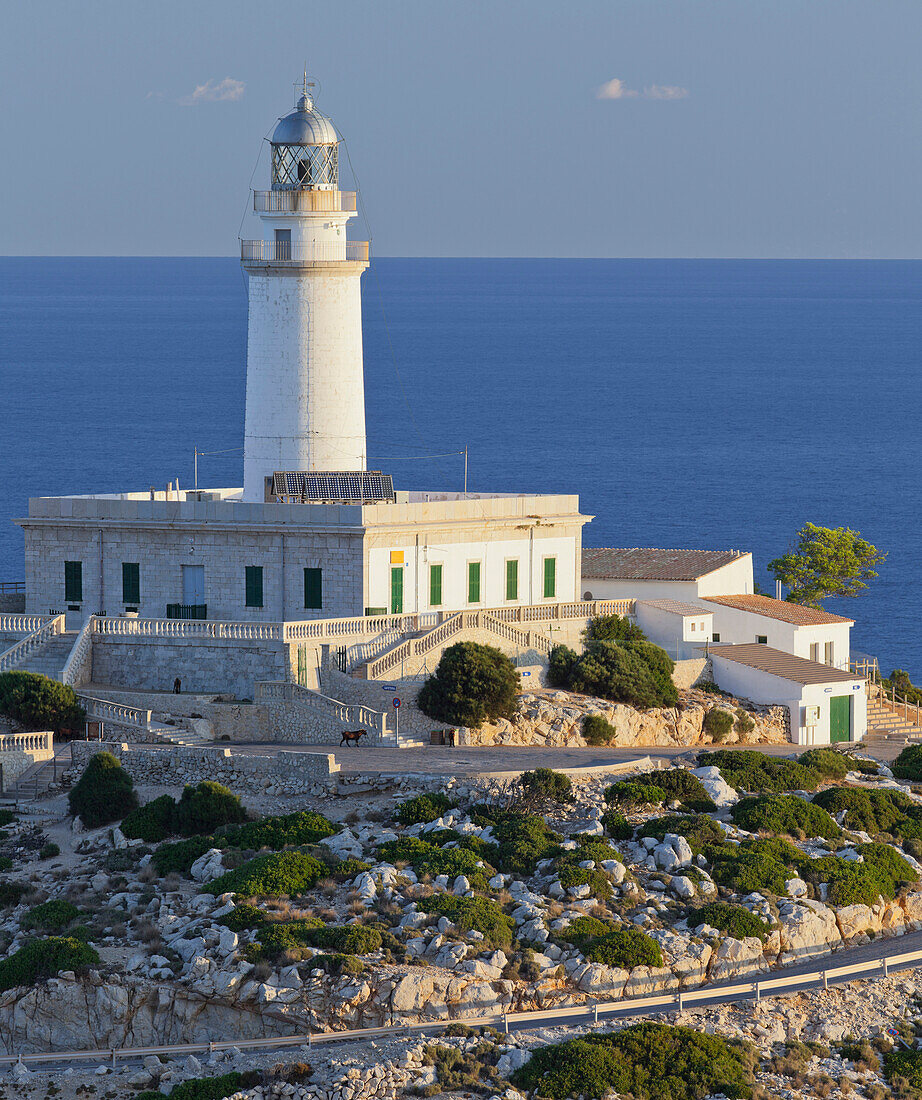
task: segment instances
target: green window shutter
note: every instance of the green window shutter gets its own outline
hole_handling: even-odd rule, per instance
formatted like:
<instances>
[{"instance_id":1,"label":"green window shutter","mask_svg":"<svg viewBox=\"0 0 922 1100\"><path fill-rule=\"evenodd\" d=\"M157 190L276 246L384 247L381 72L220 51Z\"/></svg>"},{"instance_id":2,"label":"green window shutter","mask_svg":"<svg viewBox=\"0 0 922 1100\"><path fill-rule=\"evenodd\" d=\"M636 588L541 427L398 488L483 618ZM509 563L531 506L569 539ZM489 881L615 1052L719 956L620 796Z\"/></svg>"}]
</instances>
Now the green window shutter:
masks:
<instances>
[{"instance_id":1,"label":"green window shutter","mask_svg":"<svg viewBox=\"0 0 922 1100\"><path fill-rule=\"evenodd\" d=\"M65 579L65 602L81 602L83 598L82 581L82 561L65 561L64 565Z\"/></svg>"},{"instance_id":2,"label":"green window shutter","mask_svg":"<svg viewBox=\"0 0 922 1100\"><path fill-rule=\"evenodd\" d=\"M391 604L390 613L396 615L403 614L403 592L404 570L404 566L396 566L391 568Z\"/></svg>"},{"instance_id":3,"label":"green window shutter","mask_svg":"<svg viewBox=\"0 0 922 1100\"><path fill-rule=\"evenodd\" d=\"M245 587L246 595L245 606L259 608L263 606L263 568L258 566L247 566L245 570Z\"/></svg>"},{"instance_id":4,"label":"green window shutter","mask_svg":"<svg viewBox=\"0 0 922 1100\"><path fill-rule=\"evenodd\" d=\"M442 576L443 568L442 564L434 564L430 566L430 580L429 605L433 608L441 607L442 603Z\"/></svg>"},{"instance_id":5,"label":"green window shutter","mask_svg":"<svg viewBox=\"0 0 922 1100\"><path fill-rule=\"evenodd\" d=\"M505 598L510 601L518 599L518 559L506 560L506 575Z\"/></svg>"},{"instance_id":6,"label":"green window shutter","mask_svg":"<svg viewBox=\"0 0 922 1100\"><path fill-rule=\"evenodd\" d=\"M140 567L139 563L122 562L122 571L123 604L138 604L140 600Z\"/></svg>"},{"instance_id":7,"label":"green window shutter","mask_svg":"<svg viewBox=\"0 0 922 1100\"><path fill-rule=\"evenodd\" d=\"M544 558L544 583L543 590L544 598L554 598L556 595L556 558L552 557Z\"/></svg>"},{"instance_id":8,"label":"green window shutter","mask_svg":"<svg viewBox=\"0 0 922 1100\"><path fill-rule=\"evenodd\" d=\"M306 567L304 571L304 609L322 609L323 604L322 595L322 568Z\"/></svg>"},{"instance_id":9,"label":"green window shutter","mask_svg":"<svg viewBox=\"0 0 922 1100\"><path fill-rule=\"evenodd\" d=\"M481 599L481 562L470 562L468 565L468 602L472 604L480 603Z\"/></svg>"}]
</instances>

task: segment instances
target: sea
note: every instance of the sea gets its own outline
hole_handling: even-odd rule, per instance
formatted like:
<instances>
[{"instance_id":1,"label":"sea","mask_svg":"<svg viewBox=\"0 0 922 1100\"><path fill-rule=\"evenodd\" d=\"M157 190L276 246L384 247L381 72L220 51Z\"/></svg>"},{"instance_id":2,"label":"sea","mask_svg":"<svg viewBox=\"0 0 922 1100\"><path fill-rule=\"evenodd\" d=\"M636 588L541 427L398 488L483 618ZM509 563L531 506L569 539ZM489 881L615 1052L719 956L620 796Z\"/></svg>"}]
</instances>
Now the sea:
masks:
<instances>
[{"instance_id":1,"label":"sea","mask_svg":"<svg viewBox=\"0 0 922 1100\"><path fill-rule=\"evenodd\" d=\"M898 666L922 682L920 416L917 398L922 340L922 261L406 259L376 259L362 280L369 465L392 473L399 488L462 489L466 465L469 490L578 493L582 511L594 519L583 529L585 545L751 549L760 585L775 592L765 564L788 549L804 522L853 528L888 556L861 597L826 601L827 609L854 617L853 648L878 658L885 673ZM27 514L28 496L142 490L174 479L191 488L196 448L200 486L242 485L247 289L238 262L229 258L0 258L0 581L23 578L22 534L11 521Z\"/></svg>"}]
</instances>

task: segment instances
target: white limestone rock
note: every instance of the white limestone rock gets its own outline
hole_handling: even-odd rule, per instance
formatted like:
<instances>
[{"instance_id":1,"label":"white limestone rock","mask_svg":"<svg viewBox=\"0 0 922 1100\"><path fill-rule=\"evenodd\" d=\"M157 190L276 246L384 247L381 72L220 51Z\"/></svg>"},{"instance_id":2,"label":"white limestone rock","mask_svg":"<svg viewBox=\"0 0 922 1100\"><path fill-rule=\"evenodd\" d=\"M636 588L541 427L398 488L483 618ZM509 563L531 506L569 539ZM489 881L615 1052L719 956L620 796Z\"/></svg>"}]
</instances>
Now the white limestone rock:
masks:
<instances>
[{"instance_id":1,"label":"white limestone rock","mask_svg":"<svg viewBox=\"0 0 922 1100\"><path fill-rule=\"evenodd\" d=\"M734 805L739 801L739 794L723 778L718 767L714 766L695 768L691 772L699 779L709 796L721 810Z\"/></svg>"}]
</instances>

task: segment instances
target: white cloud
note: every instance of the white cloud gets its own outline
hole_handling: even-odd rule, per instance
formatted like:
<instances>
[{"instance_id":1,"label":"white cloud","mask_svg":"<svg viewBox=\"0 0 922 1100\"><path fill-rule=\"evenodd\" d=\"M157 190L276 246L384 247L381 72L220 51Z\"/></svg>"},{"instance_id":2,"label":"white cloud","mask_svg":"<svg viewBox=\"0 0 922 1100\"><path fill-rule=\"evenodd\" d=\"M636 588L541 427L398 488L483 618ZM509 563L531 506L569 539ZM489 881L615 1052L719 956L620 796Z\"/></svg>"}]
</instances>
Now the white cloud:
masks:
<instances>
[{"instance_id":1,"label":"white cloud","mask_svg":"<svg viewBox=\"0 0 922 1100\"><path fill-rule=\"evenodd\" d=\"M196 86L192 93L179 99L178 103L186 106L209 102L215 102L236 101L242 98L245 90L245 82L227 77L220 81L209 80L202 84Z\"/></svg>"},{"instance_id":2,"label":"white cloud","mask_svg":"<svg viewBox=\"0 0 922 1100\"><path fill-rule=\"evenodd\" d=\"M645 87L642 92L628 87L621 78L613 78L600 86L595 94L598 99L611 100L631 99L640 97L657 100L675 100L687 97L688 90L679 86L654 84Z\"/></svg>"}]
</instances>

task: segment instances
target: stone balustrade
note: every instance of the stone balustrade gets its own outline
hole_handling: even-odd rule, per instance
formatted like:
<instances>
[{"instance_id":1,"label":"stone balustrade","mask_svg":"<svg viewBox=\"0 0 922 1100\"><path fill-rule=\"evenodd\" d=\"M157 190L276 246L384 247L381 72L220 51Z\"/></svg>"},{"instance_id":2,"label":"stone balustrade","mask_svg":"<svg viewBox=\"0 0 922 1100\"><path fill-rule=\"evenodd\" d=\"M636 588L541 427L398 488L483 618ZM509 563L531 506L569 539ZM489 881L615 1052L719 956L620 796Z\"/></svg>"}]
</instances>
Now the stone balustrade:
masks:
<instances>
[{"instance_id":1,"label":"stone balustrade","mask_svg":"<svg viewBox=\"0 0 922 1100\"><path fill-rule=\"evenodd\" d=\"M373 742L388 738L388 714L363 704L346 704L294 683L285 681L261 681L256 684L255 703L269 706L270 726L273 740L299 741L303 743L329 743L338 740L343 730L365 728ZM312 712L322 719L318 722L309 722L305 712Z\"/></svg>"},{"instance_id":2,"label":"stone balustrade","mask_svg":"<svg viewBox=\"0 0 922 1100\"><path fill-rule=\"evenodd\" d=\"M148 729L152 719L152 711L138 708L82 694L77 695L86 710L88 717L108 723L130 728L137 727Z\"/></svg>"},{"instance_id":3,"label":"stone balustrade","mask_svg":"<svg viewBox=\"0 0 922 1100\"><path fill-rule=\"evenodd\" d=\"M38 627L0 655L0 673L10 671L16 668L27 658L30 653L44 645L55 635L64 632L65 615L59 615L51 618L37 617L40 624ZM21 619L27 620L36 617L24 616L4 616L4 618Z\"/></svg>"},{"instance_id":4,"label":"stone balustrade","mask_svg":"<svg viewBox=\"0 0 922 1100\"><path fill-rule=\"evenodd\" d=\"M53 751L53 734L49 731L44 732L37 732L6 734L0 735L0 752L48 752Z\"/></svg>"},{"instance_id":5,"label":"stone balustrade","mask_svg":"<svg viewBox=\"0 0 922 1100\"><path fill-rule=\"evenodd\" d=\"M40 629L54 617L50 616L15 614L0 614L0 634L10 635L15 634L30 634Z\"/></svg>"}]
</instances>

